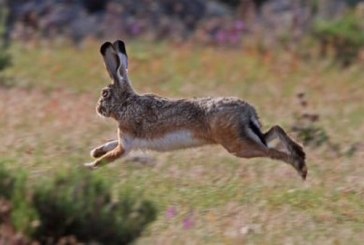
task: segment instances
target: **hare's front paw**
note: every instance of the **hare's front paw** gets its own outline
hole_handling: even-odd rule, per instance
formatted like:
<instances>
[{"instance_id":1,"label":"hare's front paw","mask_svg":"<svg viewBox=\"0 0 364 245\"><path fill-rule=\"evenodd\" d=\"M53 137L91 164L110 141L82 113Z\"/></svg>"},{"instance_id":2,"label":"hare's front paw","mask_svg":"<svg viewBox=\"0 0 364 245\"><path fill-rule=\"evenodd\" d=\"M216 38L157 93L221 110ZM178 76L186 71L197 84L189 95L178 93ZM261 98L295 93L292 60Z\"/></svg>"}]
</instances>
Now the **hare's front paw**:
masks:
<instances>
[{"instance_id":1,"label":"hare's front paw","mask_svg":"<svg viewBox=\"0 0 364 245\"><path fill-rule=\"evenodd\" d=\"M91 151L90 153L91 157L96 158L98 158L106 154L108 152L104 150L103 147L103 146L99 147L98 147L92 150Z\"/></svg>"},{"instance_id":2,"label":"hare's front paw","mask_svg":"<svg viewBox=\"0 0 364 245\"><path fill-rule=\"evenodd\" d=\"M94 162L88 162L90 163L85 163L84 166L89 169L92 170L96 169L97 167L96 163Z\"/></svg>"}]
</instances>

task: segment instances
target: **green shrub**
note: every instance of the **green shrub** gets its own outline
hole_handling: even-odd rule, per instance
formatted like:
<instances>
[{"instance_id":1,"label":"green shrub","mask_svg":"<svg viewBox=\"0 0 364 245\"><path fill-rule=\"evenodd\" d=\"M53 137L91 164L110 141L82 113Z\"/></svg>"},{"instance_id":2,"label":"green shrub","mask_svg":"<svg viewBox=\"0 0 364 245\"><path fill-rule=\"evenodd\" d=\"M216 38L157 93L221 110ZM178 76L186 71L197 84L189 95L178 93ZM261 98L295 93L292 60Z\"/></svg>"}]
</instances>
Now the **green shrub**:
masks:
<instances>
[{"instance_id":1,"label":"green shrub","mask_svg":"<svg viewBox=\"0 0 364 245\"><path fill-rule=\"evenodd\" d=\"M362 20L353 14L349 14L338 20L334 21L319 21L315 23L314 30L314 37L320 42L321 48L321 55L325 56L330 48L333 49L334 57L341 65L346 66L350 65L358 56L360 50L364 45L364 32L362 24Z\"/></svg>"},{"instance_id":2,"label":"green shrub","mask_svg":"<svg viewBox=\"0 0 364 245\"><path fill-rule=\"evenodd\" d=\"M11 65L10 55L2 48L0 48L0 71L5 69L6 68Z\"/></svg>"},{"instance_id":3,"label":"green shrub","mask_svg":"<svg viewBox=\"0 0 364 245\"><path fill-rule=\"evenodd\" d=\"M13 193L16 183L16 176L7 170L4 166L4 162L0 162L0 198L9 199L10 199Z\"/></svg>"},{"instance_id":4,"label":"green shrub","mask_svg":"<svg viewBox=\"0 0 364 245\"><path fill-rule=\"evenodd\" d=\"M27 187L27 176L22 172L18 172L16 175L16 180L12 194L10 199L12 207L11 218L12 224L16 229L16 230L26 234L31 234L36 228L33 223L37 221L37 215L36 211L33 207L32 202L32 197L31 193Z\"/></svg>"},{"instance_id":5,"label":"green shrub","mask_svg":"<svg viewBox=\"0 0 364 245\"><path fill-rule=\"evenodd\" d=\"M11 203L11 224L20 232L42 243L54 244L66 237L74 237L77 241L86 243L93 242L105 244L126 244L136 239L150 222L156 218L156 210L152 203L132 194L131 190L124 188L122 192L111 195L112 186L104 179L96 176L87 170L81 169L59 174L47 181L41 181L30 188L26 176L22 173L9 172L4 166L10 162L0 161L0 198Z\"/></svg>"},{"instance_id":6,"label":"green shrub","mask_svg":"<svg viewBox=\"0 0 364 245\"><path fill-rule=\"evenodd\" d=\"M25 174L22 172L13 172L8 170L4 165L11 164L11 161L5 160L0 161L0 197L8 202L10 202L12 211L10 215L12 225L19 231L27 233L31 233L33 229L32 222L37 219L35 211L32 207L31 202L31 198L30 194L27 189L26 183L27 179Z\"/></svg>"},{"instance_id":7,"label":"green shrub","mask_svg":"<svg viewBox=\"0 0 364 245\"><path fill-rule=\"evenodd\" d=\"M5 29L5 24L7 15L7 11L4 2L0 0L0 72L11 64L10 56L5 47L4 41Z\"/></svg>"},{"instance_id":8,"label":"green shrub","mask_svg":"<svg viewBox=\"0 0 364 245\"><path fill-rule=\"evenodd\" d=\"M96 177L87 172L81 171L79 172L75 171L67 175L61 175L52 180L48 184L43 184L37 187L34 193L34 206L38 214L40 225L34 234L34 238L42 242L50 239L54 242L63 237L73 235L78 241L87 242L99 242L107 244L124 244L129 243L140 235L146 225L155 219L156 213L155 209L151 203L147 201L141 201L136 197L127 192L122 195L119 195L115 201L110 192L111 186L104 180Z\"/></svg>"}]
</instances>

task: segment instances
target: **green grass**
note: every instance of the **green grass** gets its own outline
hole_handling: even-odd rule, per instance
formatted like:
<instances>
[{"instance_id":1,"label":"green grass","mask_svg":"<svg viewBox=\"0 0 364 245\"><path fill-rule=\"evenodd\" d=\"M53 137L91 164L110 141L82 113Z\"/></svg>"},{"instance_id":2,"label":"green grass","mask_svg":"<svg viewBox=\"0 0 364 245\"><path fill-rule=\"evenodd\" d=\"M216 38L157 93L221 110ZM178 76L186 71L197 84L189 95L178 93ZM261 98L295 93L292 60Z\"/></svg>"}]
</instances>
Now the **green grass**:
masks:
<instances>
[{"instance_id":1,"label":"green grass","mask_svg":"<svg viewBox=\"0 0 364 245\"><path fill-rule=\"evenodd\" d=\"M118 161L96 171L92 174L107 177L115 189L127 186L140 195L156 203L160 212L157 218L137 242L137 244L270 244L361 244L364 238L364 206L363 163L364 108L362 102L364 85L362 63L343 71L328 65L327 61L302 61L287 53L273 52L263 57L252 50L230 50L192 46L178 46L162 43L131 42L128 47L130 63L130 75L137 92L152 92L171 97L223 96L228 95L239 96L255 105L265 128L279 123L288 130L294 120L293 113L301 109L295 99L296 92L304 91L309 101L308 111L315 111L321 116L320 123L334 141L345 147L359 142L357 151L353 157L336 156L323 148L313 149L307 148L309 175L306 182L302 182L290 166L265 159L237 159L218 146L212 146L166 153L147 153L150 163L143 164L130 158ZM90 161L88 153L93 147L115 137L116 123L96 116L94 108L100 89L109 82L98 51L98 43L89 42L82 50L60 45L29 49L15 43L11 50L14 66L5 71L7 87L0 88L0 136L1 140L0 159L10 159L12 163L8 168L25 170L35 184L41 178L48 178L61 169L70 169L74 166ZM173 215L167 215L173 209Z\"/></svg>"}]
</instances>

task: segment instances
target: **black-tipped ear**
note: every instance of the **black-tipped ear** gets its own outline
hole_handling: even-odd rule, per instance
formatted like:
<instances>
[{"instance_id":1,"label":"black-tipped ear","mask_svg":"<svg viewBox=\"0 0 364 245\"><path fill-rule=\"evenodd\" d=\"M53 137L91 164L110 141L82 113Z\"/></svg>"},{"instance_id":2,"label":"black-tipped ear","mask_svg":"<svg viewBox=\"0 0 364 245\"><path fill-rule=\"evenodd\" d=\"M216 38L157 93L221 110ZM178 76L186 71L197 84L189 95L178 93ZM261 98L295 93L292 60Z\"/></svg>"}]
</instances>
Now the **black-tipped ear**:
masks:
<instances>
[{"instance_id":1,"label":"black-tipped ear","mask_svg":"<svg viewBox=\"0 0 364 245\"><path fill-rule=\"evenodd\" d=\"M119 40L118 40L113 43L114 50L115 49L117 53L117 54L119 57L121 63L125 70L127 71L128 67L128 58L126 50L125 43L123 41Z\"/></svg>"},{"instance_id":2,"label":"black-tipped ear","mask_svg":"<svg viewBox=\"0 0 364 245\"><path fill-rule=\"evenodd\" d=\"M120 65L119 59L115 50L114 49L113 45L109 42L105 42L105 43L101 45L100 49L100 53L102 54L106 68L111 78L114 79L114 80L118 78L117 74L118 68Z\"/></svg>"},{"instance_id":3,"label":"black-tipped ear","mask_svg":"<svg viewBox=\"0 0 364 245\"><path fill-rule=\"evenodd\" d=\"M100 53L104 56L106 53L107 48L113 45L109 42L105 42L101 45L100 49Z\"/></svg>"},{"instance_id":4,"label":"black-tipped ear","mask_svg":"<svg viewBox=\"0 0 364 245\"><path fill-rule=\"evenodd\" d=\"M126 48L125 45L124 41L120 40L116 40L113 44L114 48L118 51L122 53L127 56Z\"/></svg>"}]
</instances>

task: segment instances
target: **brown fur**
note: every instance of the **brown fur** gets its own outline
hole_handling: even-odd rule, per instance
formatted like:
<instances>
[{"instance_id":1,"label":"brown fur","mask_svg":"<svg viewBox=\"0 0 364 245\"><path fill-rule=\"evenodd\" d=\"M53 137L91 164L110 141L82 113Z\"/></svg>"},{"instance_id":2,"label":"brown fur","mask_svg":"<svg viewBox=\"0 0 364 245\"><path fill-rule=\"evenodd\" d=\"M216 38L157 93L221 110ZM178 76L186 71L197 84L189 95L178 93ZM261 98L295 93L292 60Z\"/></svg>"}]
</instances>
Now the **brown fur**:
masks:
<instances>
[{"instance_id":1,"label":"brown fur","mask_svg":"<svg viewBox=\"0 0 364 245\"><path fill-rule=\"evenodd\" d=\"M305 155L301 147L291 139L287 135L281 127L277 126L273 127L265 134L254 131L250 126L252 122L258 130L260 125L256 111L251 105L237 98L230 97L216 98L183 99L173 100L164 98L151 94L139 95L133 89L128 78L125 61L127 57L126 53L122 48L124 43L118 40L114 44L108 43L102 44L101 51L107 69L113 82L102 91L97 107L97 112L104 117L110 117L118 121L118 141L109 142L92 150L91 155L97 159L86 166L93 168L110 162L126 154L138 143L142 148L149 144L167 145L168 141L181 140L191 141L191 146L207 144L220 144L229 152L239 157L247 158L258 157L267 157L291 164L304 179L308 173L305 163ZM264 145L277 137L287 151L286 152Z\"/></svg>"}]
</instances>

